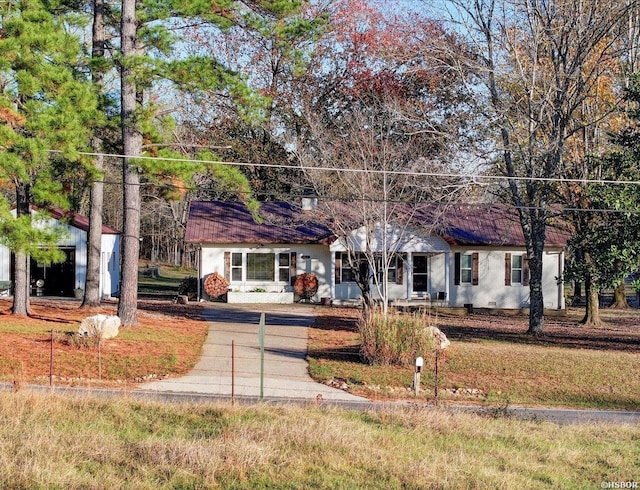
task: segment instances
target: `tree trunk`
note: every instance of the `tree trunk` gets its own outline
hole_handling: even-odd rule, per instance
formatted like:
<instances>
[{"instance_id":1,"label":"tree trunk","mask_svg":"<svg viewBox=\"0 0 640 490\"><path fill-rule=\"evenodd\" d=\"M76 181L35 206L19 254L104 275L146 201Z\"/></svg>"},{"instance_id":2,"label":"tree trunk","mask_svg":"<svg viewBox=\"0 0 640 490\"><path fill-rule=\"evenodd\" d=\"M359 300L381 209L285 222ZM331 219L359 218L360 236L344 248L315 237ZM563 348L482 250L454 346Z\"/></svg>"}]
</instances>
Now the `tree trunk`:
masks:
<instances>
[{"instance_id":1,"label":"tree trunk","mask_svg":"<svg viewBox=\"0 0 640 490\"><path fill-rule=\"evenodd\" d=\"M83 302L81 307L85 308L96 307L100 305L100 278L101 260L102 222L104 191L103 178L101 174L92 184L91 189L87 254L87 269ZM105 32L104 27L104 0L94 0L93 42L92 49L92 56L94 60L104 57ZM91 142L93 151L97 154L102 151L102 138L94 136ZM92 73L93 81L98 87L102 87L103 76L99 68ZM104 167L104 158L97 155L94 159L94 167L102 174Z\"/></svg>"},{"instance_id":2,"label":"tree trunk","mask_svg":"<svg viewBox=\"0 0 640 490\"><path fill-rule=\"evenodd\" d=\"M580 323L589 326L597 327L602 326L602 323L599 312L599 299L598 290L592 286L592 282L590 276L588 276L585 281L586 299L585 315Z\"/></svg>"},{"instance_id":3,"label":"tree trunk","mask_svg":"<svg viewBox=\"0 0 640 490\"><path fill-rule=\"evenodd\" d=\"M140 221L141 198L140 193L140 180L137 167L132 159L140 155L142 147L142 137L136 123L136 110L141 98L136 86L134 70L130 65L130 58L138 53L137 41L136 0L122 0L122 18L121 23L123 64L121 68L121 104L123 141L125 158L123 160L123 227L122 272L118 312L123 326L137 326L137 300Z\"/></svg>"},{"instance_id":4,"label":"tree trunk","mask_svg":"<svg viewBox=\"0 0 640 490\"><path fill-rule=\"evenodd\" d=\"M574 281L574 289L573 296L571 304L572 306L576 306L580 304L582 297L582 286L580 281Z\"/></svg>"},{"instance_id":5,"label":"tree trunk","mask_svg":"<svg viewBox=\"0 0 640 490\"><path fill-rule=\"evenodd\" d=\"M627 300L624 281L623 281L615 288L613 302L610 308L623 309L629 308L629 304Z\"/></svg>"},{"instance_id":6,"label":"tree trunk","mask_svg":"<svg viewBox=\"0 0 640 490\"><path fill-rule=\"evenodd\" d=\"M544 326L544 303L542 287L542 253L539 251L534 251L534 254L529 256L530 284L530 303L529 326L527 334L538 335L542 334Z\"/></svg>"},{"instance_id":7,"label":"tree trunk","mask_svg":"<svg viewBox=\"0 0 640 490\"><path fill-rule=\"evenodd\" d=\"M27 261L29 260L29 256L23 252L16 252L14 255L14 292L12 314L22 316L27 316L29 313L29 287Z\"/></svg>"},{"instance_id":8,"label":"tree trunk","mask_svg":"<svg viewBox=\"0 0 640 490\"><path fill-rule=\"evenodd\" d=\"M22 250L17 250L14 255L14 292L12 314L16 315L25 316L29 315L29 296L30 292L29 255ZM16 218L30 215L30 193L28 184L20 183L16 185Z\"/></svg>"},{"instance_id":9,"label":"tree trunk","mask_svg":"<svg viewBox=\"0 0 640 490\"><path fill-rule=\"evenodd\" d=\"M529 213L529 220L531 233L525 233L526 238L528 234L527 244L529 259L529 269L530 277L529 281L530 293L530 303L529 326L527 333L533 335L541 335L544 328L544 303L542 283L543 277L543 258L546 233L546 225L545 218L543 213L538 214L536 211ZM527 229L526 222L522 227Z\"/></svg>"}]
</instances>

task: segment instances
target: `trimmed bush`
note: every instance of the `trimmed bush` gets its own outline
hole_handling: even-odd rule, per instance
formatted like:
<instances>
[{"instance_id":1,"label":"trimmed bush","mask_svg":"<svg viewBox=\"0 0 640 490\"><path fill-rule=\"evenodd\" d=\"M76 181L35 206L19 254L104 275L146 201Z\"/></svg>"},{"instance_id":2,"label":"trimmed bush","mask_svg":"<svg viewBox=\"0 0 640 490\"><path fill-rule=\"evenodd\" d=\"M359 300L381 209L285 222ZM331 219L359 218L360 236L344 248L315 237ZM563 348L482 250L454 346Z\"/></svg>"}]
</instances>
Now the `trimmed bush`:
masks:
<instances>
[{"instance_id":1,"label":"trimmed bush","mask_svg":"<svg viewBox=\"0 0 640 490\"><path fill-rule=\"evenodd\" d=\"M369 314L362 317L358 322L358 327L360 335L362 354L369 363L377 365L395 365L406 366L414 364L416 357L428 358L433 354L435 346L434 340L427 328L432 323L429 314L404 314L391 310L385 317L379 309L373 308Z\"/></svg>"},{"instance_id":2,"label":"trimmed bush","mask_svg":"<svg viewBox=\"0 0 640 490\"><path fill-rule=\"evenodd\" d=\"M191 276L183 278L180 283L178 289L178 295L185 295L189 297L189 299L194 299L197 295L197 291L198 281L196 277Z\"/></svg>"}]
</instances>

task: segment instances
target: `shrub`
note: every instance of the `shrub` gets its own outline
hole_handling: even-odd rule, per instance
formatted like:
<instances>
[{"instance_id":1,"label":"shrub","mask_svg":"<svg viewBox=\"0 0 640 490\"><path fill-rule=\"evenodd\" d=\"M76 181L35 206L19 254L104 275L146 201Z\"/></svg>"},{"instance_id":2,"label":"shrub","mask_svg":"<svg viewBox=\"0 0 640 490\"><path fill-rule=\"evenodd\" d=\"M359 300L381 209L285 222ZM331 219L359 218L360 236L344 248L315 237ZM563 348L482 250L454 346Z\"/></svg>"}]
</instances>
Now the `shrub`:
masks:
<instances>
[{"instance_id":1,"label":"shrub","mask_svg":"<svg viewBox=\"0 0 640 490\"><path fill-rule=\"evenodd\" d=\"M191 300L197 296L198 278L191 276L183 278L180 283L178 289L178 295L187 295Z\"/></svg>"},{"instance_id":2,"label":"shrub","mask_svg":"<svg viewBox=\"0 0 640 490\"><path fill-rule=\"evenodd\" d=\"M414 364L416 357L426 358L433 353L435 345L433 337L426 328L430 325L430 318L428 314L403 314L393 310L388 312L385 317L379 309L374 308L357 322L361 343L362 354L369 363L380 365L397 365L406 366Z\"/></svg>"}]
</instances>

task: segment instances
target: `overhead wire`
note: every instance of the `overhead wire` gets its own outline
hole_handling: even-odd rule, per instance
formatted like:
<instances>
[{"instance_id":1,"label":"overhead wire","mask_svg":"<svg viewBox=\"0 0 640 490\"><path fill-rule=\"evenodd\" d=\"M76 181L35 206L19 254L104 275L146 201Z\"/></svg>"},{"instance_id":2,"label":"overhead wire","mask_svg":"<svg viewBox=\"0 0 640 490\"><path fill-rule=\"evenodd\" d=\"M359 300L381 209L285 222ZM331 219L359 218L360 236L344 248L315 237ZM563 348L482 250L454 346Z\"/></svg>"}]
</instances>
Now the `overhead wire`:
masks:
<instances>
[{"instance_id":1,"label":"overhead wire","mask_svg":"<svg viewBox=\"0 0 640 490\"><path fill-rule=\"evenodd\" d=\"M521 181L571 183L594 184L640 185L640 180L599 179L579 178L547 177L493 175L477 173L435 172L391 170L382 170L342 167L310 166L298 165L292 166L281 164L258 163L216 160L201 160L186 158L143 156L133 156L121 154L93 152L78 152L78 154L86 156L96 156L138 160L147 160L164 161L180 163L202 163L232 166L257 167L270 168L336 172L397 175L419 177L442 177L470 179L510 180ZM60 150L48 150L54 153L60 153Z\"/></svg>"},{"instance_id":2,"label":"overhead wire","mask_svg":"<svg viewBox=\"0 0 640 490\"><path fill-rule=\"evenodd\" d=\"M590 179L581 178L541 177L514 177L476 173L432 172L372 170L368 169L327 167L258 163L217 160L200 160L187 158L140 156L135 157L114 153L88 152L78 152L85 156L98 156L125 159L123 158L163 161L170 161L184 163L212 164L247 167L336 172L380 174L421 177L460 178L476 181L480 179L529 181L607 185L640 185L640 180ZM174 183L141 182L133 185L145 187L169 188L181 191L216 191L216 188L199 185L184 185ZM438 201L406 200L370 197L355 197L351 196L347 198L331 198L335 200L342 200L372 202L384 202L400 204L422 204L429 205L442 204ZM640 214L640 210L628 209L562 207L562 212L623 213ZM306 196L300 193L272 192L262 194L281 199L291 198L298 199ZM124 185L124 181L117 181L101 180L105 185ZM466 206L489 206L493 203L467 203ZM514 206L518 209L542 209L535 206ZM60 153L60 150L48 150L53 153Z\"/></svg>"}]
</instances>

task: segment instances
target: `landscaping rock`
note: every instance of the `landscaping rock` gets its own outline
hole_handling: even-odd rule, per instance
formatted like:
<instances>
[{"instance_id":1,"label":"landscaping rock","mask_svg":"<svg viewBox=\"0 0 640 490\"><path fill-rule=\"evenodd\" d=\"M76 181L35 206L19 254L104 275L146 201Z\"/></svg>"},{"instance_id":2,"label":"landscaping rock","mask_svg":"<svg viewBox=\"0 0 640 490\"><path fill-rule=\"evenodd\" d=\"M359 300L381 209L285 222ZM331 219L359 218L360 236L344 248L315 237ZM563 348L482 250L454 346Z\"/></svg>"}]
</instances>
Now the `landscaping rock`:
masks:
<instances>
[{"instance_id":1,"label":"landscaping rock","mask_svg":"<svg viewBox=\"0 0 640 490\"><path fill-rule=\"evenodd\" d=\"M116 337L118 335L121 322L120 318L117 316L111 316L100 314L84 318L80 324L78 332L79 335L94 337L98 337L102 339L108 339Z\"/></svg>"},{"instance_id":2,"label":"landscaping rock","mask_svg":"<svg viewBox=\"0 0 640 490\"><path fill-rule=\"evenodd\" d=\"M428 326L430 327L426 327L428 331L433 338L435 343L435 347L441 350L445 349L450 345L450 341L449 341L444 333L436 327L432 326Z\"/></svg>"}]
</instances>

